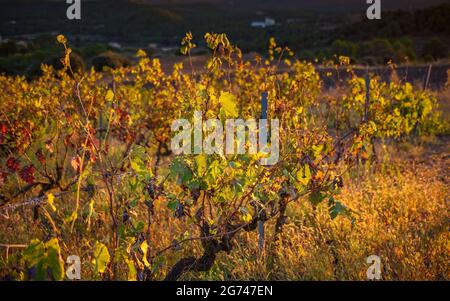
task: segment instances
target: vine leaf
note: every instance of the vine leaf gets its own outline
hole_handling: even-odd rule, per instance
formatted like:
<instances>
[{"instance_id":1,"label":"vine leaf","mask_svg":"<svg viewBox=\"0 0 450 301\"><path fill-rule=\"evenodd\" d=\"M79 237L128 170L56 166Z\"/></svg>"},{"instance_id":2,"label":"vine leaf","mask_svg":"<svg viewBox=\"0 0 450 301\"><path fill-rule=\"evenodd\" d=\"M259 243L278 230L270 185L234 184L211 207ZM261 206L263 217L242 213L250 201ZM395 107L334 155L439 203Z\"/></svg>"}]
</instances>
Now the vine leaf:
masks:
<instances>
[{"instance_id":1,"label":"vine leaf","mask_svg":"<svg viewBox=\"0 0 450 301\"><path fill-rule=\"evenodd\" d=\"M309 183L311 179L311 173L309 165L306 165L296 173L296 177L297 179L302 185L307 186Z\"/></svg>"},{"instance_id":2,"label":"vine leaf","mask_svg":"<svg viewBox=\"0 0 450 301\"><path fill-rule=\"evenodd\" d=\"M234 118L238 117L238 114L236 102L236 97L232 94L228 92L222 92L219 98L219 102L221 103L223 112L224 112L226 117L229 117Z\"/></svg>"},{"instance_id":3,"label":"vine leaf","mask_svg":"<svg viewBox=\"0 0 450 301\"><path fill-rule=\"evenodd\" d=\"M351 213L349 209L340 202L335 200L334 198L330 198L329 201L329 212L331 219L335 219L338 215L344 215L348 217L352 216L351 215Z\"/></svg>"},{"instance_id":4,"label":"vine leaf","mask_svg":"<svg viewBox=\"0 0 450 301\"><path fill-rule=\"evenodd\" d=\"M30 244L28 248L23 251L23 257L30 267L35 270L35 274L34 278L37 280L45 280L51 275L52 279L60 281L63 280L64 274L64 264L61 257L61 252L58 241L55 237L47 242L43 242L38 239L33 239Z\"/></svg>"},{"instance_id":5,"label":"vine leaf","mask_svg":"<svg viewBox=\"0 0 450 301\"><path fill-rule=\"evenodd\" d=\"M112 90L108 90L105 96L106 101L110 102L113 101L114 97L114 94Z\"/></svg>"},{"instance_id":6,"label":"vine leaf","mask_svg":"<svg viewBox=\"0 0 450 301\"><path fill-rule=\"evenodd\" d=\"M47 196L47 203L53 211L56 211L56 206L55 208L54 202L55 196L51 193L50 192Z\"/></svg>"},{"instance_id":7,"label":"vine leaf","mask_svg":"<svg viewBox=\"0 0 450 301\"><path fill-rule=\"evenodd\" d=\"M95 270L94 271L96 275L104 273L108 264L110 260L110 255L107 248L103 243L97 242L94 247L94 258L92 262L95 266Z\"/></svg>"},{"instance_id":8,"label":"vine leaf","mask_svg":"<svg viewBox=\"0 0 450 301\"><path fill-rule=\"evenodd\" d=\"M142 250L143 255L142 259L145 266L148 267L150 266L150 264L147 259L148 248L148 244L147 241L143 241L141 245L140 246L141 252Z\"/></svg>"}]
</instances>

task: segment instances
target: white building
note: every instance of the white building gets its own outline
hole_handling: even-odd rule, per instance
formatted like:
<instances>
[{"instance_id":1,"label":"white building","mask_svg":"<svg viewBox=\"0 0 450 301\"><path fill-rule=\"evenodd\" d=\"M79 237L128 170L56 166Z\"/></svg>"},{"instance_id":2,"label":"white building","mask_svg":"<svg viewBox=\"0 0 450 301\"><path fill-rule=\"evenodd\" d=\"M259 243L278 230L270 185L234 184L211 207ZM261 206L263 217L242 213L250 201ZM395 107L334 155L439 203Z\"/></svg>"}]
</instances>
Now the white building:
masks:
<instances>
[{"instance_id":1,"label":"white building","mask_svg":"<svg viewBox=\"0 0 450 301\"><path fill-rule=\"evenodd\" d=\"M122 48L122 46L118 43L114 42L110 42L109 41L108 46L117 50L121 50Z\"/></svg>"},{"instance_id":2,"label":"white building","mask_svg":"<svg viewBox=\"0 0 450 301\"><path fill-rule=\"evenodd\" d=\"M264 21L255 21L251 23L251 27L260 28L264 28L268 27L273 26L276 24L275 20L270 18L266 17Z\"/></svg>"}]
</instances>

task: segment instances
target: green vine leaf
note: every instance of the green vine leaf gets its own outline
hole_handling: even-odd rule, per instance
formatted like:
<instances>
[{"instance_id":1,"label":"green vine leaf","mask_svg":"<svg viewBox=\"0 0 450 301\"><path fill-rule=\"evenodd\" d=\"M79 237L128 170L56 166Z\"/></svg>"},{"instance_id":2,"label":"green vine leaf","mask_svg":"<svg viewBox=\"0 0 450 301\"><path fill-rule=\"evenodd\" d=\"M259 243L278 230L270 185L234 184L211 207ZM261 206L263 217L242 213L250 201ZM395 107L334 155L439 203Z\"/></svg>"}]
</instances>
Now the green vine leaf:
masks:
<instances>
[{"instance_id":1,"label":"green vine leaf","mask_svg":"<svg viewBox=\"0 0 450 301\"><path fill-rule=\"evenodd\" d=\"M94 268L94 273L97 275L104 273L106 269L107 265L110 261L110 255L107 248L103 243L97 242L94 247L94 258L92 261L95 267Z\"/></svg>"}]
</instances>

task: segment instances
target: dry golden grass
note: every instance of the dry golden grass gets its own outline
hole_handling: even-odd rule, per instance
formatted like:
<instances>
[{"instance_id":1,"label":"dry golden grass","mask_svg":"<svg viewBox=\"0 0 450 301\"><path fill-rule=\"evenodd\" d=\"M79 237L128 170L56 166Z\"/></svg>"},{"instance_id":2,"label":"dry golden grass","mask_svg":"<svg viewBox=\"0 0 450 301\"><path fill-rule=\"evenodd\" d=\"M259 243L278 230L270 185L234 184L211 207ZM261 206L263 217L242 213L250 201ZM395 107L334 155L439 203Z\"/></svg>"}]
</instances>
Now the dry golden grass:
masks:
<instances>
[{"instance_id":1,"label":"dry golden grass","mask_svg":"<svg viewBox=\"0 0 450 301\"><path fill-rule=\"evenodd\" d=\"M237 279L316 280L365 280L367 267L366 258L372 254L380 256L382 264L382 279L387 280L435 280L450 279L449 189L448 173L449 161L448 152L429 156L425 163L416 164L405 153L403 158L395 157L395 162L390 162L388 167L366 176L360 181L352 181L347 183L340 196L340 200L354 211L354 223L342 216L331 221L325 205L314 209L307 201L289 206L289 219L285 226L281 244L269 248L261 258L258 254L256 234L241 234L241 246L228 255L223 254L212 272L206 275L202 275L200 279ZM269 235L268 242L273 240Z\"/></svg>"}]
</instances>

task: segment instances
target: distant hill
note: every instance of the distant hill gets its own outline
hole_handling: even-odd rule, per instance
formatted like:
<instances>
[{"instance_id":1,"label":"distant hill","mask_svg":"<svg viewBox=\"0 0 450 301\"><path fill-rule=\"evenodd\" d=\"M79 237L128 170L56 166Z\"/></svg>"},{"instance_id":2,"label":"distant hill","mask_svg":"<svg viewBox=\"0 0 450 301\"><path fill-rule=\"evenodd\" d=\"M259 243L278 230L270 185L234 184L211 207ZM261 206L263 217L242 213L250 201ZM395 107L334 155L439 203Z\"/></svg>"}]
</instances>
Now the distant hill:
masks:
<instances>
[{"instance_id":1,"label":"distant hill","mask_svg":"<svg viewBox=\"0 0 450 301\"><path fill-rule=\"evenodd\" d=\"M67 4L60 0L1 0L0 21L0 38L32 39L43 34L52 35L63 33L78 45L115 42L124 45L146 45L150 43L173 47L179 45L179 41L187 31L192 31L195 37L202 37L205 32L224 32L245 51L265 51L268 39L272 36L295 49L317 51L330 46L336 39L354 41L367 40L379 37L388 39L411 36L427 38L436 35L447 37L450 14L450 0L382 0L383 20L373 22L365 19L366 0L82 0L82 20L68 20L66 16ZM252 28L252 22L262 20L266 17L276 20L276 25L269 28ZM438 4L444 2L449 5L433 9L429 8L413 13L412 10ZM401 7L402 12L387 12ZM424 43L420 40L418 48Z\"/></svg>"},{"instance_id":2,"label":"distant hill","mask_svg":"<svg viewBox=\"0 0 450 301\"><path fill-rule=\"evenodd\" d=\"M376 65L391 59L400 63L407 59L411 61L427 61L449 58L450 32L450 1L434 0L382 0L382 20L368 20L366 16L367 0L82 0L81 20L67 20L66 13L68 5L62 0L0 0L0 69L11 74L23 74L27 70L39 70L40 63L60 55L61 48L55 42L56 34L63 34L69 39L71 47L88 62L109 49L129 56L138 48L144 49L153 56L168 58L179 55L180 41L187 31L192 31L196 45L195 55L205 55L209 52L202 38L206 32L226 33L230 40L246 53L255 52L263 54L267 52L267 42L272 36L282 45L288 45L302 60L329 59L338 54L349 56L353 62ZM252 26L255 21L264 21L266 17L275 20L275 24L264 28Z\"/></svg>"},{"instance_id":3,"label":"distant hill","mask_svg":"<svg viewBox=\"0 0 450 301\"><path fill-rule=\"evenodd\" d=\"M174 5L194 3L205 3L217 5L225 5L234 7L237 9L271 9L275 10L296 9L309 9L323 11L338 11L359 10L364 9L367 5L365 0L130 0L131 2L142 3L153 5ZM382 3L382 9L392 10L399 9L415 9L450 2L449 0L390 0L388 1L384 0Z\"/></svg>"}]
</instances>

